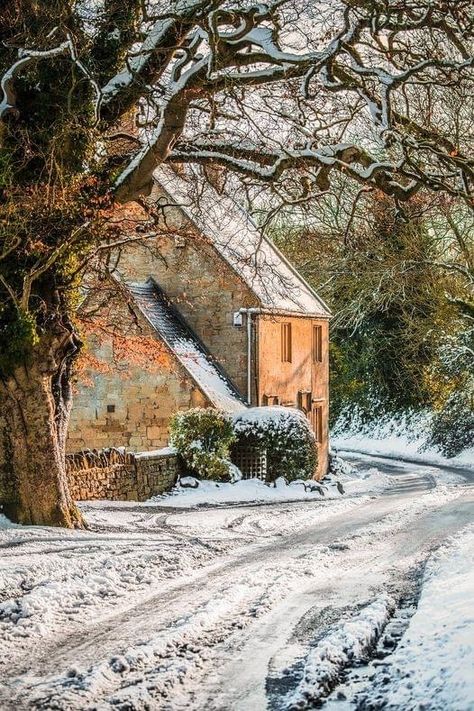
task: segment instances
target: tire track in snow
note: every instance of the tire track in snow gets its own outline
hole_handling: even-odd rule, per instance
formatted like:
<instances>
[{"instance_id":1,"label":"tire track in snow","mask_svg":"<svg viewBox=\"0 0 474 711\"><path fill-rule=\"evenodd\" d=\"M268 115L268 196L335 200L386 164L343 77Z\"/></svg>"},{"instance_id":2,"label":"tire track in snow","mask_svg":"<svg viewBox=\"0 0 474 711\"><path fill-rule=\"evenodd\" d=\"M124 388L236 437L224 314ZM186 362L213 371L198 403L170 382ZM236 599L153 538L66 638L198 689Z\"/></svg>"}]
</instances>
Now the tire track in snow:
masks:
<instances>
[{"instance_id":1,"label":"tire track in snow","mask_svg":"<svg viewBox=\"0 0 474 711\"><path fill-rule=\"evenodd\" d=\"M201 624L202 640L193 639L199 650L209 650L225 641L216 630L227 630L230 638L240 624L244 628L271 607L263 605L262 600L270 600L272 594L276 596L273 601L275 605L288 594L291 563L297 567L292 570L299 583L307 578L303 567L315 561L316 548L332 542L335 536L354 541L364 535L373 536L397 527L401 528L416 512L428 507L442 505L444 493L438 492L428 501L412 501L410 491L396 497L387 497L353 507L349 518L346 511L352 506L346 506L344 512L327 518L325 523L319 518L312 521L308 512L321 511L321 506L306 507L306 519L295 523L298 518L291 507L276 505L271 509L277 514L286 509L290 511L285 535L275 540L275 532L268 531L265 540L231 556L226 557L185 581L163 586L161 592L150 599L92 627L52 645L43 651L48 657L42 664L32 659L33 673L42 676L67 668L78 656L82 664L100 659L112 669L112 681L117 685L117 671L110 666L110 659L121 656L129 643L141 638L151 644L163 634L165 639L179 625L173 604L188 606L187 619L191 620L203 611L212 599L222 599L222 608L207 632ZM241 597L241 608L224 605L224 601L233 597L226 586L230 574L233 578L246 574L257 578L258 584L253 585L253 597ZM241 535L242 523L253 536L256 532L251 518L259 513L254 511L237 526ZM133 682L133 674L123 669L118 684ZM203 673L195 669L196 665L189 664L188 679ZM405 502L407 506L402 517L392 512ZM169 673L173 679L181 676L172 664ZM19 688L26 682L35 685L35 679L17 680ZM184 653L180 646L175 646L177 660ZM151 684L159 685L164 669ZM173 646L166 654L173 661ZM329 560L334 561L334 552L329 552ZM285 530L284 519L277 524ZM74 675L68 678L73 686ZM139 679L135 685L137 690L141 683ZM194 656L195 660L202 659L202 655ZM320 566L312 575L321 571ZM258 572L265 574L258 579ZM269 559L271 565L264 568ZM204 666L198 662L197 668Z\"/></svg>"}]
</instances>

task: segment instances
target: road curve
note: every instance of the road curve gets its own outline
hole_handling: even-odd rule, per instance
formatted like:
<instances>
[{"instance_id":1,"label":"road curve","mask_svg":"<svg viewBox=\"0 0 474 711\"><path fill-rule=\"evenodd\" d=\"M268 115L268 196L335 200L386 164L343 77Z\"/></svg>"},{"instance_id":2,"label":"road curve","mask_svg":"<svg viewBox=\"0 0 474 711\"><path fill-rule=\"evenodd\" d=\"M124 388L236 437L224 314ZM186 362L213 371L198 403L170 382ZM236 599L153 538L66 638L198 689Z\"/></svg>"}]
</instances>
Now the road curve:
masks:
<instances>
[{"instance_id":1,"label":"road curve","mask_svg":"<svg viewBox=\"0 0 474 711\"><path fill-rule=\"evenodd\" d=\"M412 571L421 568L429 553L446 538L474 520L474 500L471 475L466 471L464 486L443 483L443 468L351 454L352 462L361 469L379 468L394 481L384 494L351 502L351 506L324 517L334 503L304 502L258 506L229 507L226 512L209 510L209 534L197 533L189 523L196 512L147 508L147 515L154 517L153 535L160 539L202 546L214 545L219 536L230 544L191 576L177 577L125 608L91 621L76 629L44 639L39 647L29 649L24 656L4 665L0 699L1 709L55 708L60 709L120 708L127 709L248 709L280 708L274 680L278 675L291 649L322 633L345 611L358 608L382 590L401 596L412 583ZM139 643L151 650L154 661L140 670L140 679L124 669L120 674L103 674L112 659L125 655ZM71 681L71 667L84 669L84 679L107 678L97 689ZM185 649L176 630L189 630ZM131 532L130 540L140 546L140 534ZM134 683L141 695L130 697ZM281 531L274 522L282 521Z\"/></svg>"}]
</instances>

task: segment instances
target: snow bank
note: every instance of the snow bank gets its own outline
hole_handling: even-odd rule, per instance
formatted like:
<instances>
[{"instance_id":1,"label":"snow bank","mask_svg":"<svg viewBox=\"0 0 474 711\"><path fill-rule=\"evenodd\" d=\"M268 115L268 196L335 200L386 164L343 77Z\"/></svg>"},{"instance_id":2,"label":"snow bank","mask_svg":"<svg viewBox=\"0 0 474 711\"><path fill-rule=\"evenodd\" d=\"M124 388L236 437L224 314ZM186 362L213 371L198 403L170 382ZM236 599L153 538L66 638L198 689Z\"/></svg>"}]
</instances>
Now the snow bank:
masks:
<instances>
[{"instance_id":1,"label":"snow bank","mask_svg":"<svg viewBox=\"0 0 474 711\"><path fill-rule=\"evenodd\" d=\"M474 527L470 526L462 535L445 546L432 558L427 568L425 582L417 610L403 639L396 652L385 660L390 666L380 671L375 680L375 701L384 699L383 709L455 709L459 711L468 711L474 707L474 611L473 607L474 591Z\"/></svg>"},{"instance_id":2,"label":"snow bank","mask_svg":"<svg viewBox=\"0 0 474 711\"><path fill-rule=\"evenodd\" d=\"M448 458L442 455L434 449L426 446L426 441L428 433L428 417L421 415L416 418L396 420L387 420L364 431L359 422L355 422L344 433L339 428L335 436L331 438L331 447L343 452L345 450L377 455L389 456L408 459L422 463L438 465L457 466L474 470L474 447L465 450L456 457Z\"/></svg>"},{"instance_id":3,"label":"snow bank","mask_svg":"<svg viewBox=\"0 0 474 711\"><path fill-rule=\"evenodd\" d=\"M345 668L363 659L369 649L376 641L395 608L395 601L388 595L384 594L365 607L354 617L336 628L322 639L308 654L303 673L303 677L297 687L288 698L284 708L290 709L313 708L315 704L331 689Z\"/></svg>"},{"instance_id":4,"label":"snow bank","mask_svg":"<svg viewBox=\"0 0 474 711\"><path fill-rule=\"evenodd\" d=\"M4 514L0 514L0 529L4 529L17 527L20 525L12 523Z\"/></svg>"},{"instance_id":5,"label":"snow bank","mask_svg":"<svg viewBox=\"0 0 474 711\"><path fill-rule=\"evenodd\" d=\"M197 488L176 486L169 494L153 497L148 502L168 507L189 508L201 505L211 505L245 503L280 502L311 499L318 500L325 498L332 499L342 496L334 483L321 485L314 481L298 481L288 484L282 479L278 479L273 486L258 479L239 480L235 484L201 480Z\"/></svg>"},{"instance_id":6,"label":"snow bank","mask_svg":"<svg viewBox=\"0 0 474 711\"><path fill-rule=\"evenodd\" d=\"M219 483L212 481L202 480L197 487L191 487L186 480L184 488L178 484L170 493L151 498L144 504L178 508L190 508L202 505L226 505L246 503L278 503L311 500L330 500L341 497L344 492L351 495L380 492L392 484L390 477L373 468L366 471L358 472L354 470L352 474L339 477L329 477L320 482L313 480L296 480L288 485L282 477L276 480L275 485L266 483L259 479L240 480L234 483ZM338 482L343 485L343 491L338 486Z\"/></svg>"}]
</instances>

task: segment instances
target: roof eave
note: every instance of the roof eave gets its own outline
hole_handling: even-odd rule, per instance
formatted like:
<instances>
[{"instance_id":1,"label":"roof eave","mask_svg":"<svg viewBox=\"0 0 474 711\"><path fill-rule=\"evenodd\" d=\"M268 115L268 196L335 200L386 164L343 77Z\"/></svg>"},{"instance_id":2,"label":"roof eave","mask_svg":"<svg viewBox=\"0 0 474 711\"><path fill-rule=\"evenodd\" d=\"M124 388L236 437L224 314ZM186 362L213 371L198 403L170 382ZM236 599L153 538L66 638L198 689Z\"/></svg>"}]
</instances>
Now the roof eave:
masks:
<instances>
[{"instance_id":1,"label":"roof eave","mask_svg":"<svg viewBox=\"0 0 474 711\"><path fill-rule=\"evenodd\" d=\"M333 316L331 312L322 313L320 312L303 311L293 310L287 310L273 307L263 306L257 310L262 314L275 315L279 315L293 317L304 318L319 319L330 320Z\"/></svg>"},{"instance_id":2,"label":"roof eave","mask_svg":"<svg viewBox=\"0 0 474 711\"><path fill-rule=\"evenodd\" d=\"M252 218L245 211L238 203L234 203L237 209L244 213L246 218L259 232L260 236L278 256L300 283L309 293L312 298L320 305L324 313L316 312L311 312L284 310L279 309L277 313L286 314L291 314L302 317L320 318L324 318L328 319L332 317L332 313L324 301L275 244L269 238L262 234ZM192 214L188 211L188 206L177 204L176 207L181 210L196 229L205 236L209 243L219 255L233 271L246 285L258 301L262 302L261 296L257 292L253 284L248 282L233 264L222 254L211 235L207 234L206 230L203 231ZM166 193L171 201L173 198L171 191L160 181L158 171L155 171L153 178L157 186ZM272 310L274 307L262 305L262 308Z\"/></svg>"}]
</instances>

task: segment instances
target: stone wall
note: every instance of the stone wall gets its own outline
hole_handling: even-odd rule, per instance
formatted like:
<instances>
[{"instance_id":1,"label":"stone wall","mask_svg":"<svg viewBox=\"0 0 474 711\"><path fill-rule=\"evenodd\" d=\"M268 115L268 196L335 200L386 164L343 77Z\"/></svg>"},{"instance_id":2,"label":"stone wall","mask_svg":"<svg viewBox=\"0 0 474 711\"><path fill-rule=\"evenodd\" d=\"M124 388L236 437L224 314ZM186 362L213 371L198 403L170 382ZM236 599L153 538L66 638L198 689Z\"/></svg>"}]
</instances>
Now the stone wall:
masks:
<instances>
[{"instance_id":1,"label":"stone wall","mask_svg":"<svg viewBox=\"0 0 474 711\"><path fill-rule=\"evenodd\" d=\"M134 244L122 250L118 268L120 272L132 281L144 282L151 275L161 287L212 355L226 372L239 391L245 396L247 391L247 336L245 326L237 327L233 325L233 316L239 309L259 306L258 300L245 283L206 240L202 236L179 225L179 216L172 221L178 223L178 236L160 235L153 245L156 255L150 251L150 245Z\"/></svg>"},{"instance_id":2,"label":"stone wall","mask_svg":"<svg viewBox=\"0 0 474 711\"><path fill-rule=\"evenodd\" d=\"M137 476L137 482L138 500L142 501L147 499L151 496L168 491L173 487L182 471L182 465L177 454L159 450L155 452L146 452L135 454L135 464Z\"/></svg>"},{"instance_id":3,"label":"stone wall","mask_svg":"<svg viewBox=\"0 0 474 711\"><path fill-rule=\"evenodd\" d=\"M171 489L176 482L181 472L181 464L177 454L168 448L161 450L136 454L119 449L111 449L104 450L90 450L66 456L66 469L72 498L79 501L97 499L142 501Z\"/></svg>"},{"instance_id":4,"label":"stone wall","mask_svg":"<svg viewBox=\"0 0 474 711\"><path fill-rule=\"evenodd\" d=\"M258 405L277 404L301 408L305 412L317 438L318 444L318 460L317 479L321 478L326 474L328 463L328 437L329 393L329 353L328 320L322 319L259 315L257 319L258 367ZM291 362L282 362L281 353L281 328L283 323L291 325ZM322 328L320 361L313 358L313 326ZM299 392L304 398L304 402L297 401ZM269 363L276 363L279 367L269 368ZM278 397L277 403L272 399Z\"/></svg>"},{"instance_id":5,"label":"stone wall","mask_svg":"<svg viewBox=\"0 0 474 711\"><path fill-rule=\"evenodd\" d=\"M196 407L206 407L210 403L184 369L159 340L144 317L137 311L133 313L123 295L114 285L113 290L107 294L107 310L102 311L108 327L87 338L86 353L91 354L100 367L90 367L82 378L74 397L68 433L67 453L90 449L103 449L109 447L125 447L135 451L153 450L166 446L169 440L169 421L175 412ZM121 345L126 338L126 349ZM112 330L114 326L117 330L117 334Z\"/></svg>"}]
</instances>

